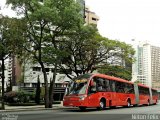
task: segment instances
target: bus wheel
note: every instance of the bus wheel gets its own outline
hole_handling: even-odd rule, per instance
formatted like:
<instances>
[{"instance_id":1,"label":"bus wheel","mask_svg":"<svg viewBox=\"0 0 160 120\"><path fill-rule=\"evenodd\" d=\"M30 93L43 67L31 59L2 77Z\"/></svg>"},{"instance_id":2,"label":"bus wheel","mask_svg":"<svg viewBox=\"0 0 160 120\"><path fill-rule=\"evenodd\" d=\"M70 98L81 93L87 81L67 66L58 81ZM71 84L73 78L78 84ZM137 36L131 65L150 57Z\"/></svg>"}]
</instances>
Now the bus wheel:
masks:
<instances>
[{"instance_id":1,"label":"bus wheel","mask_svg":"<svg viewBox=\"0 0 160 120\"><path fill-rule=\"evenodd\" d=\"M149 106L150 105L150 101L148 100L147 102L147 106Z\"/></svg>"},{"instance_id":2,"label":"bus wheel","mask_svg":"<svg viewBox=\"0 0 160 120\"><path fill-rule=\"evenodd\" d=\"M154 104L155 106L157 103L157 99Z\"/></svg>"},{"instance_id":3,"label":"bus wheel","mask_svg":"<svg viewBox=\"0 0 160 120\"><path fill-rule=\"evenodd\" d=\"M86 109L86 107L80 107L78 108L82 111L85 111Z\"/></svg>"},{"instance_id":4,"label":"bus wheel","mask_svg":"<svg viewBox=\"0 0 160 120\"><path fill-rule=\"evenodd\" d=\"M131 107L131 101L129 100L127 100L127 107Z\"/></svg>"},{"instance_id":5,"label":"bus wheel","mask_svg":"<svg viewBox=\"0 0 160 120\"><path fill-rule=\"evenodd\" d=\"M106 103L104 99L101 99L99 105L100 106L96 109L102 110L105 109L106 105Z\"/></svg>"}]
</instances>

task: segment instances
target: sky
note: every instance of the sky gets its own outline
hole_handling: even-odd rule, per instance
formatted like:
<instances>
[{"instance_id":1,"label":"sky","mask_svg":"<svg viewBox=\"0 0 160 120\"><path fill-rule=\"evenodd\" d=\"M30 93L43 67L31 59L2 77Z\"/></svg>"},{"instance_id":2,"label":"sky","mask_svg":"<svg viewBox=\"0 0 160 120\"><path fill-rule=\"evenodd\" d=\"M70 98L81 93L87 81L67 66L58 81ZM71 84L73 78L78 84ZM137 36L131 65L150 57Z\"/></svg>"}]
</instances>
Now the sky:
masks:
<instances>
[{"instance_id":1,"label":"sky","mask_svg":"<svg viewBox=\"0 0 160 120\"><path fill-rule=\"evenodd\" d=\"M142 41L147 41L153 45L160 46L160 0L84 0L86 1L86 5L90 7L90 10L96 13L100 18L98 22L98 29L101 35L110 39L113 39L123 41L130 44L135 44L137 42ZM0 6L2 6L2 8L0 11L0 13L2 13L6 15L15 16L15 13L5 7L4 8L5 0L0 0ZM135 42L131 41L134 39Z\"/></svg>"},{"instance_id":2,"label":"sky","mask_svg":"<svg viewBox=\"0 0 160 120\"><path fill-rule=\"evenodd\" d=\"M86 5L90 7L91 11L95 12L100 18L99 22L98 23L98 27L100 34L107 38L114 39L126 42L130 44L134 44L133 39L138 42L141 41L147 41L153 45L160 46L160 0L84 0L86 1Z\"/></svg>"},{"instance_id":3,"label":"sky","mask_svg":"<svg viewBox=\"0 0 160 120\"><path fill-rule=\"evenodd\" d=\"M0 14L7 15L11 16L12 17L16 15L15 12L8 8L9 7L5 5L6 0L0 0L0 6L1 10L0 8Z\"/></svg>"}]
</instances>

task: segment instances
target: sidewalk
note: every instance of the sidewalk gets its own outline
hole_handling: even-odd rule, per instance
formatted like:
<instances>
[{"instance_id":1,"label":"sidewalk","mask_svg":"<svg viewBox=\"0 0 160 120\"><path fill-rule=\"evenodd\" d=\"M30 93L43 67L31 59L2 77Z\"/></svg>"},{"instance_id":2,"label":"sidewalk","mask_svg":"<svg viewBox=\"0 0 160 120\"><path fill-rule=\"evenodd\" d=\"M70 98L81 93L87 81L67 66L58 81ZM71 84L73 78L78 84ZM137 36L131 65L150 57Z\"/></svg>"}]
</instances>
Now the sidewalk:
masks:
<instances>
[{"instance_id":1,"label":"sidewalk","mask_svg":"<svg viewBox=\"0 0 160 120\"><path fill-rule=\"evenodd\" d=\"M5 112L20 111L28 111L33 110L31 111L36 110L51 110L64 108L62 103L60 104L54 104L53 103L52 108L45 108L45 105L41 105L27 106L11 106L5 105L5 110L0 110L0 112Z\"/></svg>"}]
</instances>

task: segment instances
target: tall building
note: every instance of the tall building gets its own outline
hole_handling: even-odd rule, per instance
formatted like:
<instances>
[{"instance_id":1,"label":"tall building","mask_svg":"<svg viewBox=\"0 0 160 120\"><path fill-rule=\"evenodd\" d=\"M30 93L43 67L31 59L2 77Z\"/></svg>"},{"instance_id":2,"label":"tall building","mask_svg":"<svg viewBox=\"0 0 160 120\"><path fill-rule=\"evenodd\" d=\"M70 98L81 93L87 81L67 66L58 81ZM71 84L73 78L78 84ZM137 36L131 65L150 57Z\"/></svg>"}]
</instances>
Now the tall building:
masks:
<instances>
[{"instance_id":1,"label":"tall building","mask_svg":"<svg viewBox=\"0 0 160 120\"><path fill-rule=\"evenodd\" d=\"M153 46L147 43L142 43L138 45L136 49L136 53L135 55L136 61L133 65L132 74L132 80L133 82L137 80L138 81L145 85L147 85L160 90L160 47Z\"/></svg>"},{"instance_id":2,"label":"tall building","mask_svg":"<svg viewBox=\"0 0 160 120\"><path fill-rule=\"evenodd\" d=\"M155 89L156 88L160 90L160 47L151 46L151 56L152 54L151 59L152 63L151 61L151 65L152 75L151 73L152 77L152 85Z\"/></svg>"},{"instance_id":3,"label":"tall building","mask_svg":"<svg viewBox=\"0 0 160 120\"><path fill-rule=\"evenodd\" d=\"M85 5L85 0L76 0L80 5L82 9L81 12L81 13L84 18L86 24L96 24L97 25L98 20L99 22L99 17L97 16L95 12L91 11L89 7Z\"/></svg>"},{"instance_id":4,"label":"tall building","mask_svg":"<svg viewBox=\"0 0 160 120\"><path fill-rule=\"evenodd\" d=\"M95 12L90 11L89 7L85 7L85 20L86 24L96 24L97 26L97 23L99 19L99 18L96 14Z\"/></svg>"}]
</instances>

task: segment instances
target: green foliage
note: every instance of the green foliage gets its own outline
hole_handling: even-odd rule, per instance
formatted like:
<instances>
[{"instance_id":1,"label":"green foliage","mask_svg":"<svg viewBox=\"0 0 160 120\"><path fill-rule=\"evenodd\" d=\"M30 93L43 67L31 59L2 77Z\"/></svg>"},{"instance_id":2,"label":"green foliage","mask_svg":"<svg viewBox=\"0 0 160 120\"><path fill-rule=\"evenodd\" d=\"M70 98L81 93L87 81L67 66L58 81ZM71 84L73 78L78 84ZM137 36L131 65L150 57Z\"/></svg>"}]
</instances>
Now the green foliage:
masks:
<instances>
[{"instance_id":1,"label":"green foliage","mask_svg":"<svg viewBox=\"0 0 160 120\"><path fill-rule=\"evenodd\" d=\"M53 59L50 60L50 56L53 58L58 55L61 51L57 49L58 44L57 40L61 37L67 36L65 35L68 34L73 34L73 31L78 28L82 23L83 25L83 20L81 15L80 13L81 9L79 5L73 0L63 0L59 1L55 0L43 0L43 4L37 0L27 0L29 1L21 0L7 0L7 4L12 4L12 8L19 14L22 14L24 17L20 20L23 22L16 22L19 23L23 23L16 27L19 27L19 31L13 29L16 33L16 38L21 42L17 42L18 44L18 48L21 48L20 51L24 51L22 49L23 49L32 55L35 62L47 62L52 63L49 61L56 61ZM17 38L18 36L22 36L21 38ZM47 43L51 43L52 41L53 45ZM46 54L50 52L50 55ZM17 34L21 34L22 35L17 35Z\"/></svg>"},{"instance_id":2,"label":"green foliage","mask_svg":"<svg viewBox=\"0 0 160 120\"><path fill-rule=\"evenodd\" d=\"M30 101L34 99L32 98L36 95L34 93L30 93L20 90L22 91L17 91L19 92L12 91L5 93L5 102L12 103L25 103Z\"/></svg>"},{"instance_id":3,"label":"green foliage","mask_svg":"<svg viewBox=\"0 0 160 120\"><path fill-rule=\"evenodd\" d=\"M138 83L136 84L143 83L141 81L137 80L133 83Z\"/></svg>"},{"instance_id":4,"label":"green foliage","mask_svg":"<svg viewBox=\"0 0 160 120\"><path fill-rule=\"evenodd\" d=\"M77 77L78 75L83 73L83 74L91 70L92 64L93 59L96 57L98 50L97 52L99 45L99 41L95 38L100 35L98 34L97 29L94 25L89 25L85 26L81 26L76 32L76 34L69 36L67 36L68 38L67 42L61 43L61 50L63 53L64 54L60 56L60 61L61 59L62 64L60 64L60 67L62 71L68 75L68 77L70 77L68 73L67 72L69 68L69 71L73 71L76 73ZM66 66L67 69L66 70L63 65L64 63Z\"/></svg>"},{"instance_id":5,"label":"green foliage","mask_svg":"<svg viewBox=\"0 0 160 120\"><path fill-rule=\"evenodd\" d=\"M6 92L8 92L12 91L12 86L11 85L7 85Z\"/></svg>"},{"instance_id":6,"label":"green foliage","mask_svg":"<svg viewBox=\"0 0 160 120\"><path fill-rule=\"evenodd\" d=\"M5 75L4 73L5 69L5 63L4 65L5 59L7 59L10 54L13 53L14 49L12 43L11 45L12 36L10 35L10 31L11 27L10 26L12 25L12 21L13 19L6 17L2 16L2 18L0 18L0 59L2 64L1 67L2 75L1 73L2 83L2 100L1 105L2 103L2 109L5 109L4 100L4 85L5 81L4 83Z\"/></svg>"},{"instance_id":7,"label":"green foliage","mask_svg":"<svg viewBox=\"0 0 160 120\"><path fill-rule=\"evenodd\" d=\"M118 41L114 40L111 40L102 36L98 34L96 27L93 25L86 25L88 26L83 26L78 30L76 35L69 36L69 40L61 45L63 46L61 50L65 52L64 53L61 59L62 63L60 67L63 72L68 75L68 77L72 78L72 76L67 73L67 70L72 71L74 72L76 76L81 75L79 74L91 73L95 70L97 66L107 64L115 64L119 65L131 70L131 66L133 61L134 49L129 45L123 42ZM64 64L68 67L64 67L63 65Z\"/></svg>"},{"instance_id":8,"label":"green foliage","mask_svg":"<svg viewBox=\"0 0 160 120\"><path fill-rule=\"evenodd\" d=\"M45 107L48 107L49 100L48 89L48 80L46 72L44 67L46 64L57 65L64 73L68 75L68 77L73 78L68 73L68 71L74 71L77 76L81 74L89 73L93 71L97 65L106 64L119 64L119 59L123 59L122 60L128 67L132 61L132 49L127 44L117 41L108 39L103 37L98 34L97 28L93 25L88 25L84 26L83 21L83 17L81 13L81 7L77 4L75 0L46 0L42 3L37 0L7 0L7 4L12 4L12 8L19 14L22 15L22 18L16 20L18 21L20 20L18 26L13 27L12 31L14 34L14 38L19 41L15 46L20 49L15 52L19 52L24 51L31 55L34 62L39 63L41 66L44 77L45 85L45 94L44 92L44 88L41 92L41 96L45 96L45 103L46 101Z\"/></svg>"},{"instance_id":9,"label":"green foliage","mask_svg":"<svg viewBox=\"0 0 160 120\"><path fill-rule=\"evenodd\" d=\"M0 36L1 34L0 39L0 59L5 59L6 55L8 54L10 49L8 48L12 45L9 45L9 42L10 40L8 36L8 30L9 32L8 28L10 24L11 21L10 20L8 17L2 17L0 20Z\"/></svg>"},{"instance_id":10,"label":"green foliage","mask_svg":"<svg viewBox=\"0 0 160 120\"><path fill-rule=\"evenodd\" d=\"M45 107L48 107L49 100L48 91L48 80L46 72L44 67L46 63L53 64L53 65L58 61L59 57L58 57L60 52L59 45L59 43L64 42L66 38L65 36L68 35L75 34L75 29L78 29L83 23L83 18L81 14L80 15L81 10L80 6L77 4L75 0L44 0L42 4L39 0L7 0L7 4L12 4L12 9L13 9L18 13L16 14L22 15L21 21L25 21L22 26L19 27L20 31L15 34L17 37L20 32L22 36L21 38L20 38L17 46L19 46L21 51L25 51L29 53L33 58L32 58L34 62L39 63L41 66L44 77L45 85L45 103L46 101ZM62 39L59 38L64 38ZM49 58L51 57L52 59Z\"/></svg>"},{"instance_id":11,"label":"green foliage","mask_svg":"<svg viewBox=\"0 0 160 120\"><path fill-rule=\"evenodd\" d=\"M126 80L131 81L132 76L131 75L131 71L125 68L126 67L119 66L115 65L117 66L111 65L102 65L104 66L99 66L98 71L98 72L108 75L121 78Z\"/></svg>"}]
</instances>

